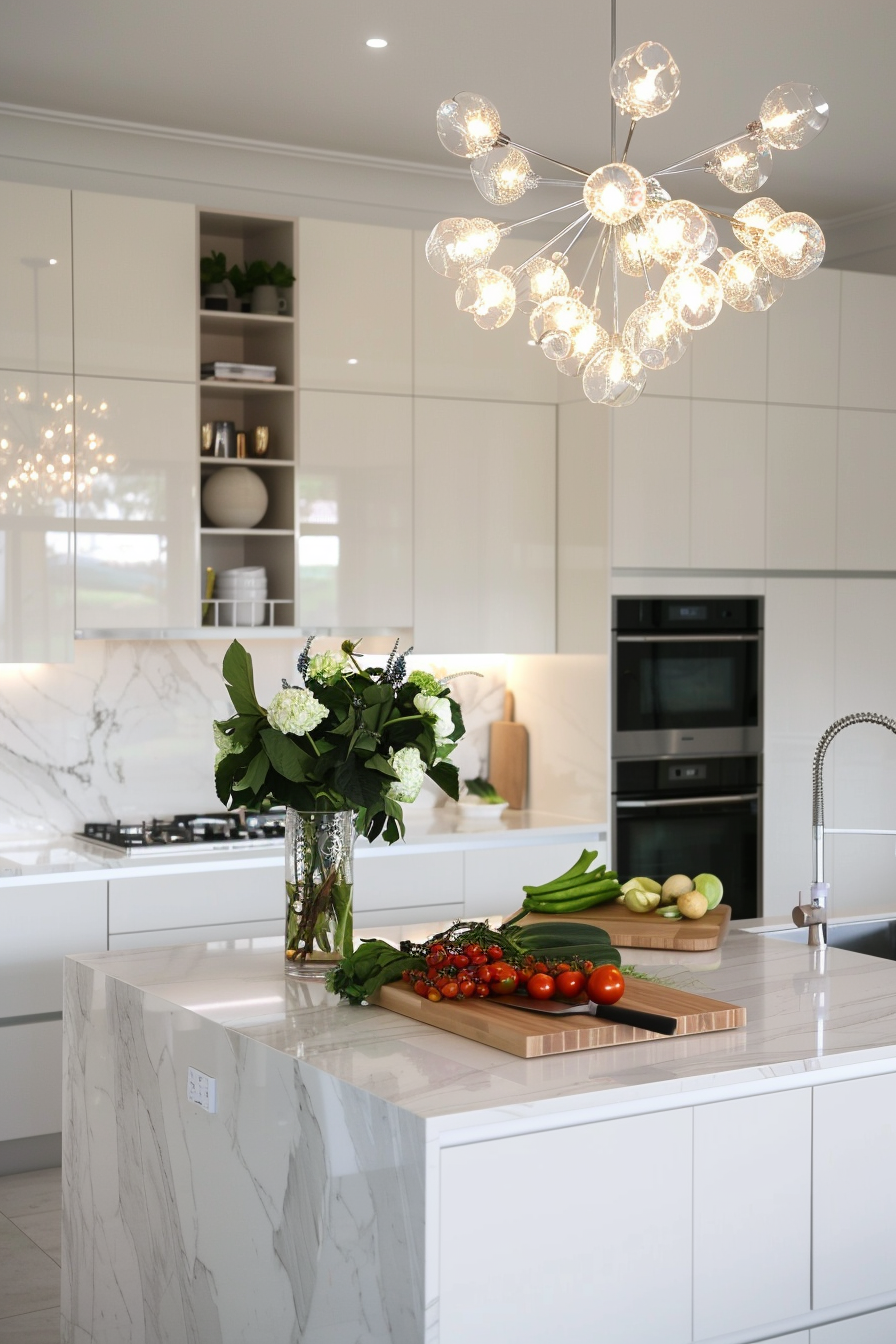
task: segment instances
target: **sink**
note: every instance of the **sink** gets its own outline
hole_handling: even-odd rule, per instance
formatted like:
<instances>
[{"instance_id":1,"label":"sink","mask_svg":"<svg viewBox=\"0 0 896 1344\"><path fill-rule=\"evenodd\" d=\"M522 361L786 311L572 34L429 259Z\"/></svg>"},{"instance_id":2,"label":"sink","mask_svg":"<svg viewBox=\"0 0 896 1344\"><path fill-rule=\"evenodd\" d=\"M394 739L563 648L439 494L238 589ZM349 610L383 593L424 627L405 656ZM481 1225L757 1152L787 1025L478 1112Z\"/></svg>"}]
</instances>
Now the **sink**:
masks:
<instances>
[{"instance_id":1,"label":"sink","mask_svg":"<svg viewBox=\"0 0 896 1344\"><path fill-rule=\"evenodd\" d=\"M896 918L884 918L880 920L866 920L832 923L828 924L828 945L868 955L896 961ZM791 929L762 931L763 935L797 943L807 944L807 937L805 929Z\"/></svg>"}]
</instances>

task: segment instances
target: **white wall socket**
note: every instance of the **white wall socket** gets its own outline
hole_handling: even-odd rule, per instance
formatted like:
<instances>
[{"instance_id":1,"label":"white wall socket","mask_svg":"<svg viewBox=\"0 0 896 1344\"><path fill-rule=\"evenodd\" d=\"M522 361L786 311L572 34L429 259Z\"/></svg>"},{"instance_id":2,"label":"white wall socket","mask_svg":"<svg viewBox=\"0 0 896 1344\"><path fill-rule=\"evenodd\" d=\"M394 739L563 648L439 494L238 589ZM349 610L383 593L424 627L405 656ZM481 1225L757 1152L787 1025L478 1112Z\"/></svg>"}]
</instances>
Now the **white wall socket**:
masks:
<instances>
[{"instance_id":1,"label":"white wall socket","mask_svg":"<svg viewBox=\"0 0 896 1344\"><path fill-rule=\"evenodd\" d=\"M216 1113L216 1080L206 1075L193 1067L188 1067L187 1090L187 1099L210 1113Z\"/></svg>"}]
</instances>

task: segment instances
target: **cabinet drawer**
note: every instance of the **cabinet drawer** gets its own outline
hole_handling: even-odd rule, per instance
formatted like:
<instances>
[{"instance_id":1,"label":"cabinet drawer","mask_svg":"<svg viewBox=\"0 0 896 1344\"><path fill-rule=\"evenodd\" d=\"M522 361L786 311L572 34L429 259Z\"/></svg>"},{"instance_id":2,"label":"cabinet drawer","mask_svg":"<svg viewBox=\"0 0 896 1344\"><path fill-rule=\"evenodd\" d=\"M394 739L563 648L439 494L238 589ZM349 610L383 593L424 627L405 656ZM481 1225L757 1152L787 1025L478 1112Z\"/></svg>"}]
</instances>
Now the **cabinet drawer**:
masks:
<instances>
[{"instance_id":1,"label":"cabinet drawer","mask_svg":"<svg viewBox=\"0 0 896 1344\"><path fill-rule=\"evenodd\" d=\"M0 1018L62 1011L62 961L67 954L101 951L106 950L106 879L41 885L13 886L0 889Z\"/></svg>"},{"instance_id":2,"label":"cabinet drawer","mask_svg":"<svg viewBox=\"0 0 896 1344\"><path fill-rule=\"evenodd\" d=\"M355 908L353 914L353 925L355 932L377 928L390 928L394 926L407 926L415 924L422 924L431 926L435 923L447 925L464 917L465 912L463 904L447 904L441 903L436 905L416 906L370 910L359 910Z\"/></svg>"},{"instance_id":3,"label":"cabinet drawer","mask_svg":"<svg viewBox=\"0 0 896 1344\"><path fill-rule=\"evenodd\" d=\"M5 1082L0 1099L0 1141L56 1133L62 1129L62 1021L55 1021L0 1027L0 1076Z\"/></svg>"},{"instance_id":4,"label":"cabinet drawer","mask_svg":"<svg viewBox=\"0 0 896 1344\"><path fill-rule=\"evenodd\" d=\"M391 910L402 912L412 908L461 904L463 900L464 882L464 856L461 851L430 854L405 854L359 853L360 845L355 852L354 878L354 907L357 912Z\"/></svg>"},{"instance_id":5,"label":"cabinet drawer","mask_svg":"<svg viewBox=\"0 0 896 1344\"><path fill-rule=\"evenodd\" d=\"M284 936L284 920L282 916L277 919L249 921L241 923L195 926L116 934L109 937L109 950L116 951L154 947L180 946L228 941L240 941L261 938L279 938L282 943Z\"/></svg>"},{"instance_id":6,"label":"cabinet drawer","mask_svg":"<svg viewBox=\"0 0 896 1344\"><path fill-rule=\"evenodd\" d=\"M583 848L597 849L600 863L606 861L606 846L594 836L553 844L533 844L467 851L465 855L465 915L482 916L513 913L523 900L523 885L537 885L548 881L572 866L582 853Z\"/></svg>"},{"instance_id":7,"label":"cabinet drawer","mask_svg":"<svg viewBox=\"0 0 896 1344\"><path fill-rule=\"evenodd\" d=\"M159 874L118 878L109 882L109 935L129 932L164 930L283 918L285 905L284 874L282 862L269 868L237 868L201 873Z\"/></svg>"}]
</instances>

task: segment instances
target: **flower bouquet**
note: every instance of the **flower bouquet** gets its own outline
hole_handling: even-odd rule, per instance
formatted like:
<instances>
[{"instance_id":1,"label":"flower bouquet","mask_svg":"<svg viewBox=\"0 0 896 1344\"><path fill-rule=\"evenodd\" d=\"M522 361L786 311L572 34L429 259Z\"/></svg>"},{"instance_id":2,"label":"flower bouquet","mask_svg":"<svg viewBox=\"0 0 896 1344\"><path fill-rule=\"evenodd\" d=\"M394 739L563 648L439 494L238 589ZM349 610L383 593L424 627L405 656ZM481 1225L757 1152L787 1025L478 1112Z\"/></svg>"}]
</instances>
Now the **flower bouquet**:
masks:
<instances>
[{"instance_id":1,"label":"flower bouquet","mask_svg":"<svg viewBox=\"0 0 896 1344\"><path fill-rule=\"evenodd\" d=\"M448 758L465 730L460 709L446 683L421 670L406 675L406 655L399 654L397 641L384 667L363 668L355 655L358 643L346 640L338 653L310 654L310 638L298 660L299 686L285 681L266 709L257 700L250 654L235 640L224 657L223 670L235 715L213 724L218 751L215 766L216 792L224 805L258 810L273 803L287 807L287 968L300 972L310 963L338 961L352 949L352 844L357 833L392 844L404 835L402 805L414 802L427 775L451 798L458 799L458 771Z\"/></svg>"}]
</instances>

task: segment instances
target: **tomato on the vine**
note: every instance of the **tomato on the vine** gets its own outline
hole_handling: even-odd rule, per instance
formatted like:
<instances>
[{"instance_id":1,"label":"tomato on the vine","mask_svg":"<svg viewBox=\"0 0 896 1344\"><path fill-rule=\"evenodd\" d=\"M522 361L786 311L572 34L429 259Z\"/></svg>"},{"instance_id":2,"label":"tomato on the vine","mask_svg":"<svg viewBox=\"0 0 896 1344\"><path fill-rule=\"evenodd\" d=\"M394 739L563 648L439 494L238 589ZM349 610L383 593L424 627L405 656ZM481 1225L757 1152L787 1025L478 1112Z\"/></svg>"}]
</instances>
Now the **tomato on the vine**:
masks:
<instances>
[{"instance_id":1,"label":"tomato on the vine","mask_svg":"<svg viewBox=\"0 0 896 1344\"><path fill-rule=\"evenodd\" d=\"M462 953L453 954L452 961L454 966L458 969L464 969L470 965L470 958L466 955Z\"/></svg>"},{"instance_id":2,"label":"tomato on the vine","mask_svg":"<svg viewBox=\"0 0 896 1344\"><path fill-rule=\"evenodd\" d=\"M572 999L577 997L582 991L585 986L586 978L582 972L567 969L556 976L557 993L563 997Z\"/></svg>"},{"instance_id":3,"label":"tomato on the vine","mask_svg":"<svg viewBox=\"0 0 896 1344\"><path fill-rule=\"evenodd\" d=\"M486 948L486 953L489 959L494 962L501 961L504 956L504 951L500 946L493 944Z\"/></svg>"},{"instance_id":4,"label":"tomato on the vine","mask_svg":"<svg viewBox=\"0 0 896 1344\"><path fill-rule=\"evenodd\" d=\"M619 970L614 966L608 964L597 967L590 975L587 982L587 991L589 999L594 1003L608 1005L615 1003L623 994L625 987L624 978Z\"/></svg>"},{"instance_id":5,"label":"tomato on the vine","mask_svg":"<svg viewBox=\"0 0 896 1344\"><path fill-rule=\"evenodd\" d=\"M440 986L442 997L446 999L456 999L459 994L459 987L456 980L449 980Z\"/></svg>"},{"instance_id":6,"label":"tomato on the vine","mask_svg":"<svg viewBox=\"0 0 896 1344\"><path fill-rule=\"evenodd\" d=\"M543 974L547 973L548 969L546 963L537 960L532 968L534 972Z\"/></svg>"},{"instance_id":7,"label":"tomato on the vine","mask_svg":"<svg viewBox=\"0 0 896 1344\"><path fill-rule=\"evenodd\" d=\"M458 987L460 996L466 998L473 997L476 992L476 984L471 980L466 980L462 981L458 980Z\"/></svg>"},{"instance_id":8,"label":"tomato on the vine","mask_svg":"<svg viewBox=\"0 0 896 1344\"><path fill-rule=\"evenodd\" d=\"M436 1002L441 1001L442 995L438 989L434 987L430 987L427 992L426 996L429 1001Z\"/></svg>"},{"instance_id":9,"label":"tomato on the vine","mask_svg":"<svg viewBox=\"0 0 896 1344\"><path fill-rule=\"evenodd\" d=\"M422 997L426 997L429 988L424 980L420 979L415 982L414 987L414 991Z\"/></svg>"},{"instance_id":10,"label":"tomato on the vine","mask_svg":"<svg viewBox=\"0 0 896 1344\"><path fill-rule=\"evenodd\" d=\"M470 943L463 946L463 953L467 956L472 959L478 956L482 953L482 949L480 945L476 943Z\"/></svg>"},{"instance_id":11,"label":"tomato on the vine","mask_svg":"<svg viewBox=\"0 0 896 1344\"><path fill-rule=\"evenodd\" d=\"M484 953L480 952L474 955L471 955L470 960L472 965L477 966L482 966L488 964L489 958Z\"/></svg>"},{"instance_id":12,"label":"tomato on the vine","mask_svg":"<svg viewBox=\"0 0 896 1344\"><path fill-rule=\"evenodd\" d=\"M553 997L556 991L556 983L553 977L545 973L537 972L529 978L526 985L527 993L532 997L538 999L548 999Z\"/></svg>"},{"instance_id":13,"label":"tomato on the vine","mask_svg":"<svg viewBox=\"0 0 896 1344\"><path fill-rule=\"evenodd\" d=\"M490 988L488 984L480 983L475 986L475 993L476 997L484 998L490 996Z\"/></svg>"},{"instance_id":14,"label":"tomato on the vine","mask_svg":"<svg viewBox=\"0 0 896 1344\"><path fill-rule=\"evenodd\" d=\"M490 969L491 973L490 986L493 993L500 995L505 995L514 993L519 983L519 975L515 968L504 962L494 962Z\"/></svg>"}]
</instances>

